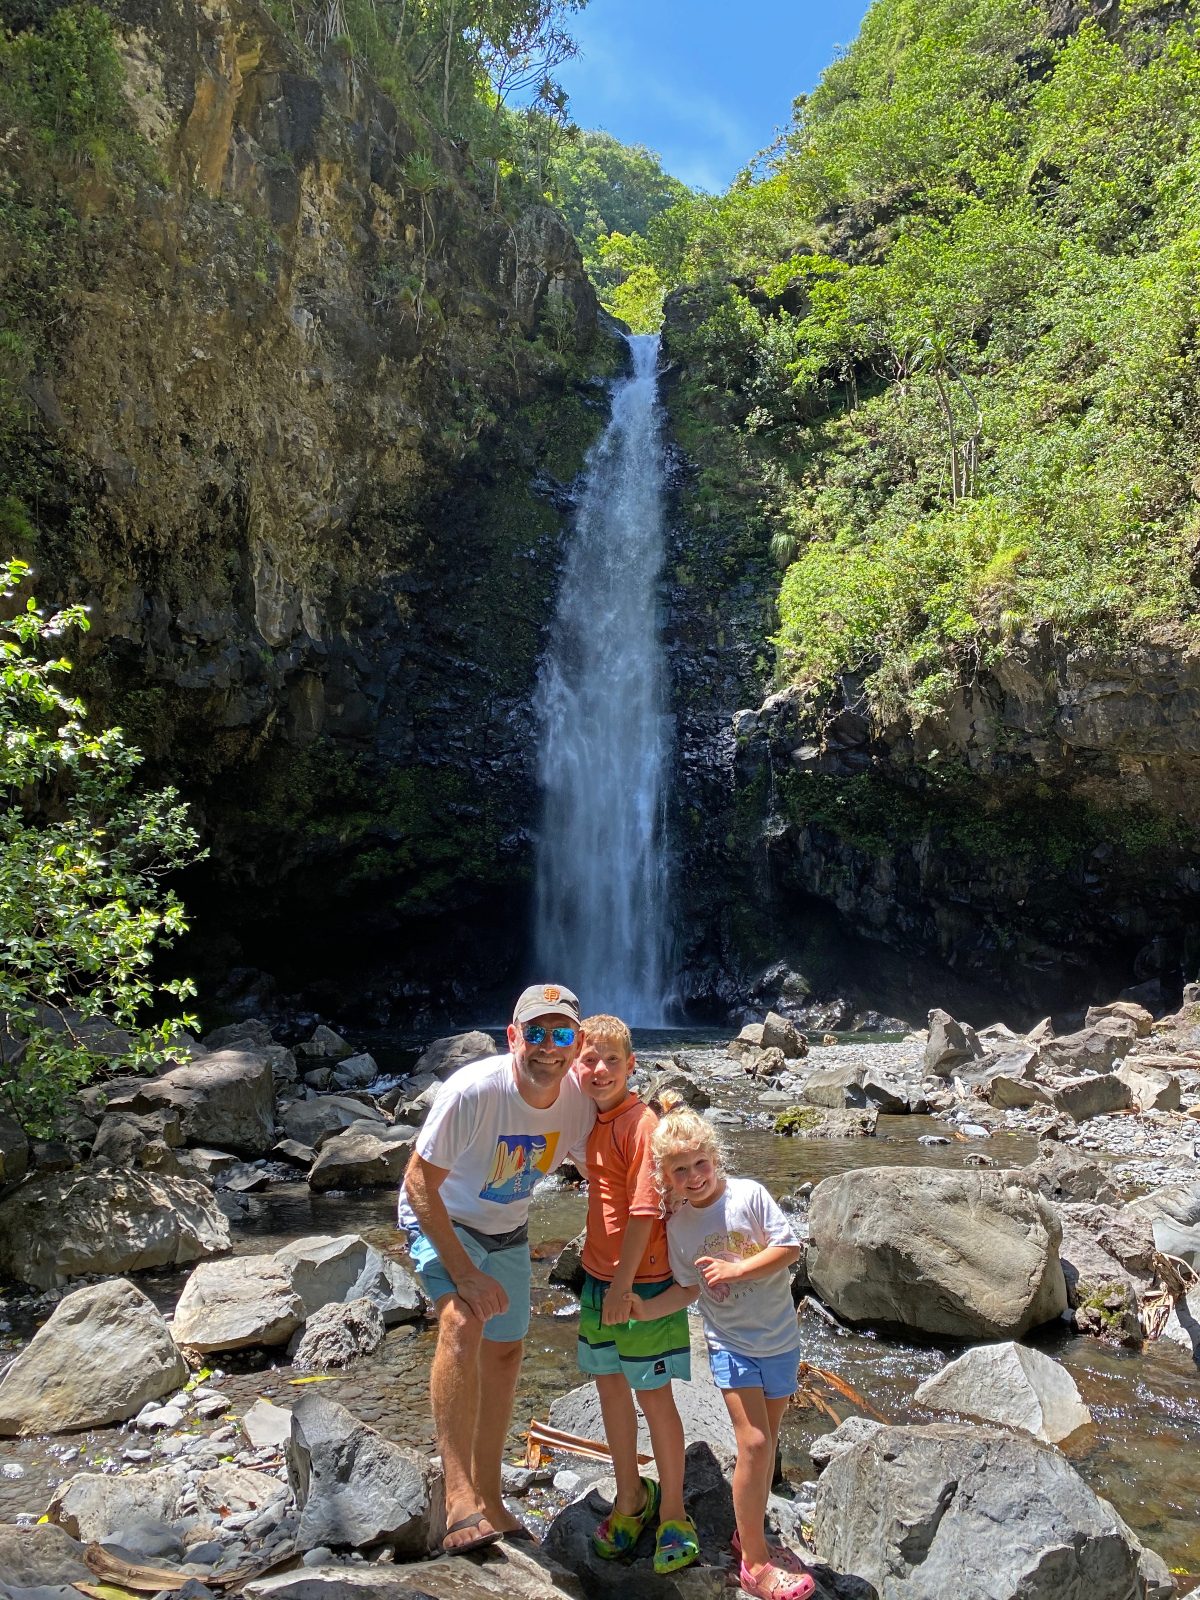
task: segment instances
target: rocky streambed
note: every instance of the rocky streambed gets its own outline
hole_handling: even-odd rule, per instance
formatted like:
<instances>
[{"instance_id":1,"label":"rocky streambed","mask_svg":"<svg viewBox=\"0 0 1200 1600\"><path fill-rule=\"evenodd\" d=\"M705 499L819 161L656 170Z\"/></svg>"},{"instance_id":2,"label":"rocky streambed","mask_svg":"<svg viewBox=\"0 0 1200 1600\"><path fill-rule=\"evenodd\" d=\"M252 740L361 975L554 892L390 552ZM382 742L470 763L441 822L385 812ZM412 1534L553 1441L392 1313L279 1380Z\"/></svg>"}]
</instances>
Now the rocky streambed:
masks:
<instances>
[{"instance_id":1,"label":"rocky streambed","mask_svg":"<svg viewBox=\"0 0 1200 1600\"><path fill-rule=\"evenodd\" d=\"M1039 1356L1070 1380L1090 1418L1059 1439L1047 1504L1070 1501L1077 1484L1104 1497L1143 1542L1181 1576L1200 1572L1200 1373L1186 1338L1187 1300L1172 1336L1133 1349L1129 1318L1155 1292L1151 1261L1165 1211L1142 1216L1126 1202L1140 1191L1169 1195L1194 1183L1200 1060L1186 1016L1144 1034L1137 1053L1168 1061L1180 1092L1177 1108L1072 1117L1046 1099L1008 1107L993 1103L994 1058L1027 1048L935 1017L929 1038L808 1046L788 1030L735 1042L657 1037L640 1040L644 1088L704 1101L728 1141L734 1168L759 1175L814 1235L808 1279L796 1284L808 1361L845 1381L888 1423L907 1426L924 1456L914 1472L937 1499L941 1471L967 1441L996 1454L987 1481L1040 1471L1046 1445L1014 1465L985 1437L988 1412L959 1437L961 1395L948 1406L925 1386L961 1355L1007 1334L1027 1367ZM344 1543L365 1554L414 1553L437 1516L437 1482L421 1467L432 1444L425 1387L433 1337L393 1231L395 1162L422 1110L417 1102L473 1043L458 1038L424 1060L420 1078L389 1076L392 1041L378 1041L367 1058L325 1038L299 1058L257 1035L194 1056L192 1075L214 1055L268 1053L273 1109L258 1125L242 1110L241 1152L216 1149L196 1097L161 1079L132 1092L146 1099L108 1107L91 1135L102 1156L70 1171L36 1173L0 1203L0 1242L8 1210L52 1179L107 1195L108 1221L170 1179L202 1188L211 1206L189 1195L198 1247L178 1244L149 1271L125 1266L95 1275L101 1321L138 1314L135 1296L171 1318L159 1392L117 1421L0 1442L0 1519L29 1524L49 1510L56 1529L78 1539L118 1535L217 1594L228 1577L292 1551L299 1537L315 1583L327 1551L345 1585ZM892 1212L930 1185L943 1234L963 1184L968 1212L1007 1194L1030 1234L1046 1230L1045 1258L1064 1264L1062 1310L1028 1330L981 1326L953 1337L922 1327L918 1304L946 1297L928 1280L886 1325L849 1326L842 1290L832 1286L821 1219L840 1183L899 1183ZM583 1222L584 1199L577 1187L555 1180L535 1200L536 1305L512 1440L515 1462L530 1417L573 1418L575 1315L567 1241ZM408 1533L381 1544L364 1522L353 1540L314 1543L302 1463L325 1440L359 1429L412 1456L389 1462L414 1509ZM864 1563L835 1531L814 1469L837 1419L863 1410L818 1384L787 1420L782 1455L789 1496L774 1507L781 1530L800 1540L806 1525L827 1541L826 1593L866 1594ZM608 1592L586 1564L580 1507L602 1468L560 1457L544 1472L511 1474L524 1514L592 1592ZM80 1280L5 1293L6 1344L16 1352ZM727 1546L721 1467L696 1457L694 1495L709 1508L708 1540ZM865 1437L839 1495L891 1496ZM504 1560L486 1583L467 1562L466 1592L549 1582ZM1029 1381L1042 1417L1061 1416L1036 1369ZM1167 1222L1171 1244L1187 1249L1187 1204ZM297 1444L288 1412L303 1402L312 1439ZM40 1273L49 1255L26 1244L25 1273ZM875 1592L915 1596L914 1574ZM0 1375L0 1419L19 1372ZM188 1331L191 1369L171 1367ZM192 1131L167 1143L172 1111ZM406 1564L408 1587L440 1594ZM223 1128L239 1126L226 1083ZM42 1230L61 1260L64 1237L53 1225ZM697 1418L695 1439L716 1439L709 1419ZM103 1164L119 1133L123 1165ZM1168 1592L1161 1562L1147 1592ZM1028 1083L1053 1077L1040 1058ZM860 1278L879 1284L878 1259ZM188 1269L192 1248L208 1259Z\"/></svg>"}]
</instances>

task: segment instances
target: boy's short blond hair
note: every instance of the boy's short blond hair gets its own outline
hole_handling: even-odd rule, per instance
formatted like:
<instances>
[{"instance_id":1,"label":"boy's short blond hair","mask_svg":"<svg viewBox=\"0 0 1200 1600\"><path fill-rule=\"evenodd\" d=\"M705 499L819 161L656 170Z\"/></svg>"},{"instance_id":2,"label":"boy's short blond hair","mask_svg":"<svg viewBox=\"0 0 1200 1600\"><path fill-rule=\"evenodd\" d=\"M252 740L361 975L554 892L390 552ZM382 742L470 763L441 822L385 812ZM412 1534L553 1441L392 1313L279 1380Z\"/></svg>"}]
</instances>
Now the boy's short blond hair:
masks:
<instances>
[{"instance_id":1,"label":"boy's short blond hair","mask_svg":"<svg viewBox=\"0 0 1200 1600\"><path fill-rule=\"evenodd\" d=\"M602 1040L619 1045L627 1057L633 1053L632 1035L629 1026L622 1020L612 1015L604 1014L597 1014L582 1020L581 1029L585 1044L596 1043Z\"/></svg>"},{"instance_id":2,"label":"boy's short blond hair","mask_svg":"<svg viewBox=\"0 0 1200 1600\"><path fill-rule=\"evenodd\" d=\"M725 1174L725 1148L713 1125L688 1106L680 1106L666 1112L660 1119L652 1137L652 1150L658 1168L660 1189L665 1194L669 1193L669 1184L665 1183L664 1170L671 1157L685 1151L702 1151L708 1154L719 1173Z\"/></svg>"}]
</instances>

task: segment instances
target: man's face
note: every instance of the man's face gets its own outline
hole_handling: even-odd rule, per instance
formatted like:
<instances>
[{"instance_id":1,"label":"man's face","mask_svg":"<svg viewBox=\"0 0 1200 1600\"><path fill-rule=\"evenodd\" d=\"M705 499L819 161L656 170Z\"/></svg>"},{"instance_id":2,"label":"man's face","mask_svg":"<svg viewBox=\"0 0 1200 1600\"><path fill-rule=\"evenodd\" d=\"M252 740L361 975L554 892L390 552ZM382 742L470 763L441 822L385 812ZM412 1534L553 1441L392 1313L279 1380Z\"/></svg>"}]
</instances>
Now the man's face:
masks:
<instances>
[{"instance_id":1,"label":"man's face","mask_svg":"<svg viewBox=\"0 0 1200 1600\"><path fill-rule=\"evenodd\" d=\"M509 1024L508 1039L518 1078L536 1093L544 1093L559 1086L579 1052L581 1039L578 1026L571 1017L562 1013L550 1012L525 1022ZM555 1029L565 1029L571 1033L571 1042L568 1046L554 1043Z\"/></svg>"},{"instance_id":2,"label":"man's face","mask_svg":"<svg viewBox=\"0 0 1200 1600\"><path fill-rule=\"evenodd\" d=\"M581 1086L602 1113L621 1104L626 1094L628 1077L634 1064L634 1057L626 1053L623 1043L611 1039L589 1038L584 1041L579 1060L577 1075Z\"/></svg>"}]
</instances>

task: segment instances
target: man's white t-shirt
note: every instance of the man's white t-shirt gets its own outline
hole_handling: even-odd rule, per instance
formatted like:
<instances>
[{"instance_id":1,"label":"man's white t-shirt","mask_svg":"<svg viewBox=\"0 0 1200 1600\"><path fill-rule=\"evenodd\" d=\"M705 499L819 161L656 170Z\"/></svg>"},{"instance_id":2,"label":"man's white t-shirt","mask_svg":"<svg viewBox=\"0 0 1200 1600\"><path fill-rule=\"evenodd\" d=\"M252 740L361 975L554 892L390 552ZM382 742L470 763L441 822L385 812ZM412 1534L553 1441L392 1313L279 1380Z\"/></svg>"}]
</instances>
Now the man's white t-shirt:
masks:
<instances>
[{"instance_id":1,"label":"man's white t-shirt","mask_svg":"<svg viewBox=\"0 0 1200 1600\"><path fill-rule=\"evenodd\" d=\"M439 1192L452 1219L491 1234L506 1233L527 1221L531 1193L537 1181L567 1159L571 1149L584 1145L595 1118L595 1107L570 1072L563 1078L555 1104L543 1110L528 1105L517 1088L512 1055L506 1054L466 1065L447 1077L415 1142L416 1152L433 1165L450 1170ZM399 1212L401 1227L417 1225L402 1189Z\"/></svg>"},{"instance_id":2,"label":"man's white t-shirt","mask_svg":"<svg viewBox=\"0 0 1200 1600\"><path fill-rule=\"evenodd\" d=\"M696 1208L685 1204L667 1219L669 1262L676 1282L689 1287L699 1284L702 1290L699 1302L709 1348L724 1348L743 1355L762 1357L785 1354L799 1344L796 1314L791 1296L789 1271L785 1268L769 1276L708 1289L694 1263L705 1255L728 1261L745 1260L768 1246L795 1246L799 1242L790 1222L769 1193L755 1180L728 1176L724 1194L708 1206Z\"/></svg>"}]
</instances>

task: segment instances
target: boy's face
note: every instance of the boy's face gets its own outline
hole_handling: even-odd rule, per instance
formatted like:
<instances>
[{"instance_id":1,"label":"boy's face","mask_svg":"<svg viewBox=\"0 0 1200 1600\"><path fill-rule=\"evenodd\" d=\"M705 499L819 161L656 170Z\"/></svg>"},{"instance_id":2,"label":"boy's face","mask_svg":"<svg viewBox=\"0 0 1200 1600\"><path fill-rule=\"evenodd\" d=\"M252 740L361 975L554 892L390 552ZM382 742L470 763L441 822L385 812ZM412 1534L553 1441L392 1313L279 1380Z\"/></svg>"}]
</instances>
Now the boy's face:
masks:
<instances>
[{"instance_id":1,"label":"boy's face","mask_svg":"<svg viewBox=\"0 0 1200 1600\"><path fill-rule=\"evenodd\" d=\"M635 1064L633 1053L626 1054L623 1044L612 1040L585 1036L576 1071L582 1088L593 1100L599 1111L607 1111L621 1104L626 1094L628 1077Z\"/></svg>"}]
</instances>

